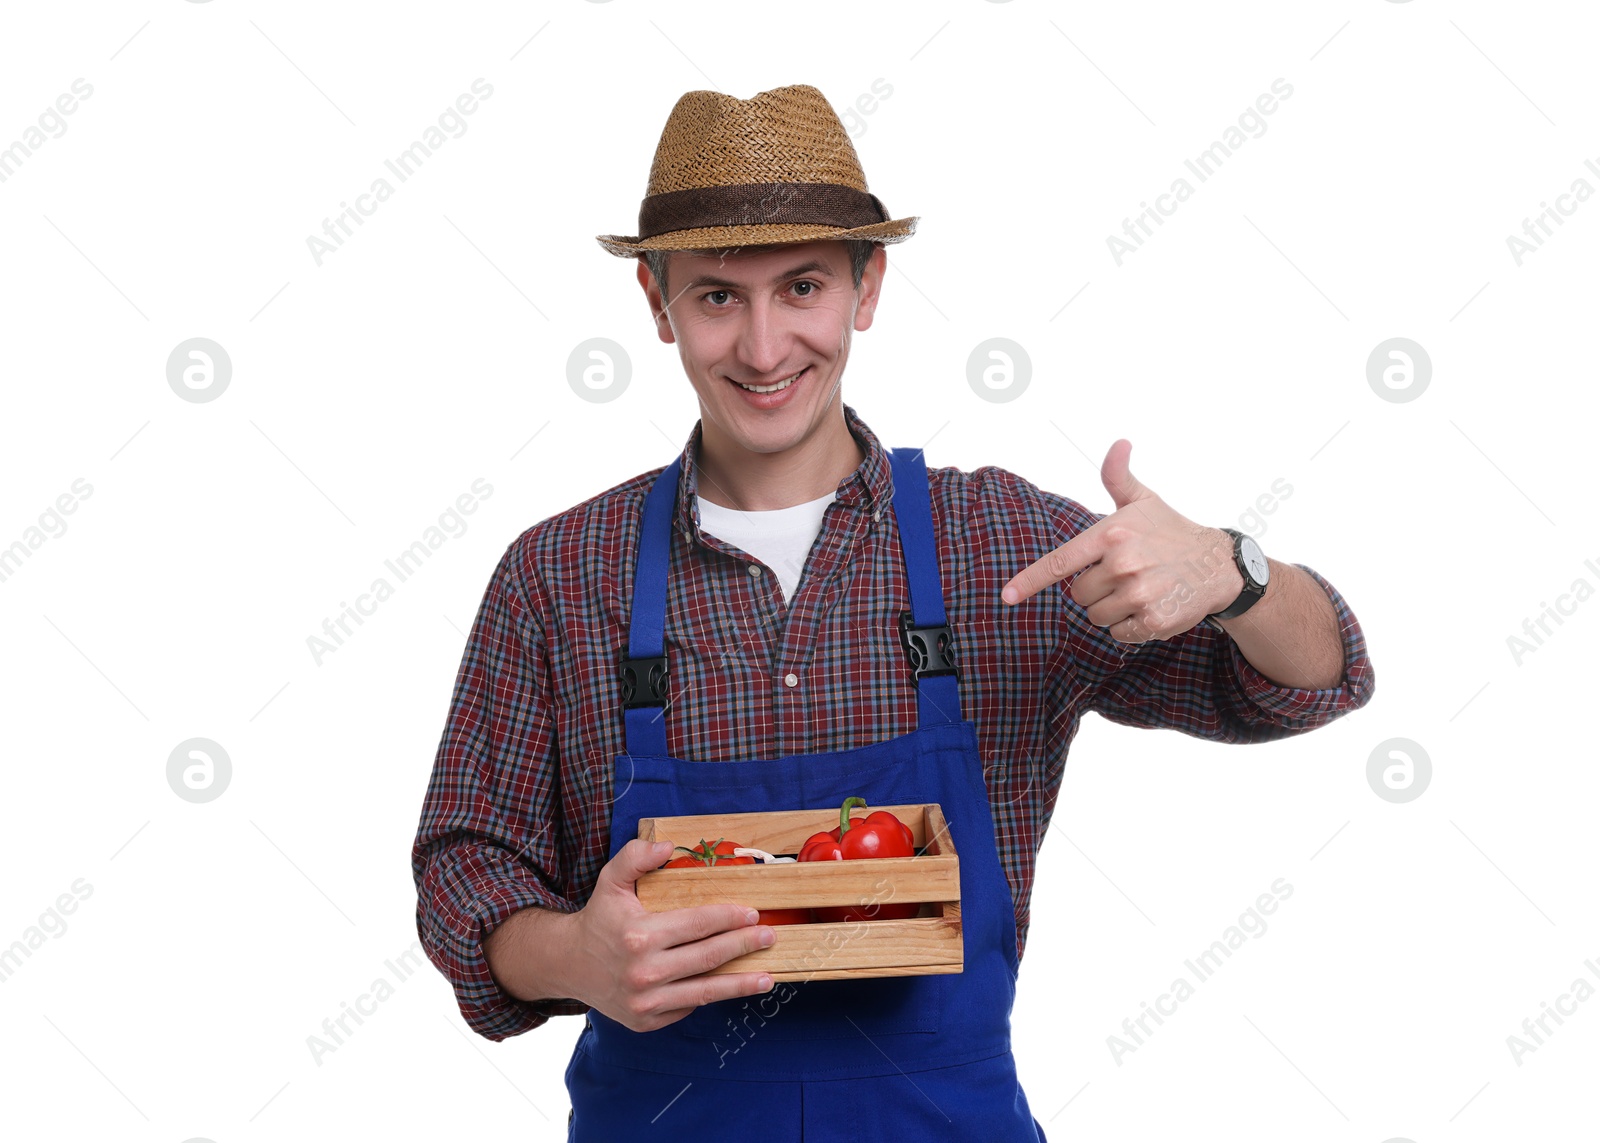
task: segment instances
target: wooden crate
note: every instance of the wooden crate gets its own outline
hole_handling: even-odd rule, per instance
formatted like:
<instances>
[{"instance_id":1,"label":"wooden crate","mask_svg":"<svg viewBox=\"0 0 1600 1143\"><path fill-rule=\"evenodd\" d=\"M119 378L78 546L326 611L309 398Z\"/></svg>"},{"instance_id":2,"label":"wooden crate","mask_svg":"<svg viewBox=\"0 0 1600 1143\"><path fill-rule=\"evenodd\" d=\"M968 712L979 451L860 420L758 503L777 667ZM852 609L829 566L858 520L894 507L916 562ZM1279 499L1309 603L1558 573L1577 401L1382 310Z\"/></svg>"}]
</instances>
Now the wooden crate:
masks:
<instances>
[{"instance_id":1,"label":"wooden crate","mask_svg":"<svg viewBox=\"0 0 1600 1143\"><path fill-rule=\"evenodd\" d=\"M729 901L760 909L860 905L872 902L921 903L918 917L773 926L774 945L734 958L712 972L766 971L777 981L961 973L963 957L958 856L938 803L854 808L852 821L878 810L889 810L911 829L919 855L913 857L660 869L642 875L637 881L637 897L651 912ZM639 837L689 847L723 838L777 855L796 853L809 836L838 827L838 808L821 807L811 810L649 818L640 821Z\"/></svg>"}]
</instances>

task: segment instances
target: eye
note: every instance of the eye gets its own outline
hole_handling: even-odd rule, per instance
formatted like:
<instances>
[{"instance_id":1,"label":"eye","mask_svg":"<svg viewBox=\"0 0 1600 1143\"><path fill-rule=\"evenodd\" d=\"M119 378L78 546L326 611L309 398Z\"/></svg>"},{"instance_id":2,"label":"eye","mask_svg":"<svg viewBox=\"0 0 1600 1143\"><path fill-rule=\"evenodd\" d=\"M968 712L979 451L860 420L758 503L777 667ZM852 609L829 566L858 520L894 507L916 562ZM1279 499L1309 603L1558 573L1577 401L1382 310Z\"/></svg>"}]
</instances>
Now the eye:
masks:
<instances>
[{"instance_id":1,"label":"eye","mask_svg":"<svg viewBox=\"0 0 1600 1143\"><path fill-rule=\"evenodd\" d=\"M802 280L794 283L794 288L798 290L801 286L806 288L805 292L798 296L806 297L811 296L815 293L816 287L816 283L806 280Z\"/></svg>"},{"instance_id":2,"label":"eye","mask_svg":"<svg viewBox=\"0 0 1600 1143\"><path fill-rule=\"evenodd\" d=\"M702 296L703 300L711 300L717 298L718 296L727 297L730 292L726 290L713 290ZM721 308L721 303L712 300L713 307Z\"/></svg>"}]
</instances>

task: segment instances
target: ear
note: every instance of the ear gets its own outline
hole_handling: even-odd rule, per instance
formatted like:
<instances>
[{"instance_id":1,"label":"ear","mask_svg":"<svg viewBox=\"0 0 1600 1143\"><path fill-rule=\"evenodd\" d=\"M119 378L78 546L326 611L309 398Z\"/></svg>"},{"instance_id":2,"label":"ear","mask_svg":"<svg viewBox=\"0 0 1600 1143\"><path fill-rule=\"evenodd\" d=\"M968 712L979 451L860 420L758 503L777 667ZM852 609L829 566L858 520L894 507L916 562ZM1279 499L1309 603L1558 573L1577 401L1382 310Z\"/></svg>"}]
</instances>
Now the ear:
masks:
<instances>
[{"instance_id":1,"label":"ear","mask_svg":"<svg viewBox=\"0 0 1600 1143\"><path fill-rule=\"evenodd\" d=\"M659 339L665 343L672 344L675 340L666 312L661 291L643 255L638 255L637 260L637 278L646 295L657 330Z\"/></svg>"},{"instance_id":2,"label":"ear","mask_svg":"<svg viewBox=\"0 0 1600 1143\"><path fill-rule=\"evenodd\" d=\"M879 243L866 264L858 292L858 302L853 327L854 331L865 331L871 327L881 290L886 264L886 249Z\"/></svg>"}]
</instances>

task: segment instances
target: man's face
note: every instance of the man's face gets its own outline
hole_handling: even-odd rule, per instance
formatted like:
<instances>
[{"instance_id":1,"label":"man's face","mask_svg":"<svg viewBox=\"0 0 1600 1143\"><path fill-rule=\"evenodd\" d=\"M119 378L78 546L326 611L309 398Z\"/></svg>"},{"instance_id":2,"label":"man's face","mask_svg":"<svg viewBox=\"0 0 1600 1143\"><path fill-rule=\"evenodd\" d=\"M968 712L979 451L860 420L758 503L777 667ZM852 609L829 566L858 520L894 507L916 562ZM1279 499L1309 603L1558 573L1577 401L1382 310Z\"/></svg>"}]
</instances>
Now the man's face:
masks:
<instances>
[{"instance_id":1,"label":"man's face","mask_svg":"<svg viewBox=\"0 0 1600 1143\"><path fill-rule=\"evenodd\" d=\"M747 247L724 257L675 252L669 257L666 304L643 259L637 267L663 342L677 343L684 368L699 397L704 434L736 459L739 449L752 453L780 453L803 443L841 405L840 386L853 332L870 328L886 259L881 247L872 254L859 288L852 284L847 246L841 241L818 241L784 246ZM784 389L759 394L744 386L764 389L788 381Z\"/></svg>"}]
</instances>

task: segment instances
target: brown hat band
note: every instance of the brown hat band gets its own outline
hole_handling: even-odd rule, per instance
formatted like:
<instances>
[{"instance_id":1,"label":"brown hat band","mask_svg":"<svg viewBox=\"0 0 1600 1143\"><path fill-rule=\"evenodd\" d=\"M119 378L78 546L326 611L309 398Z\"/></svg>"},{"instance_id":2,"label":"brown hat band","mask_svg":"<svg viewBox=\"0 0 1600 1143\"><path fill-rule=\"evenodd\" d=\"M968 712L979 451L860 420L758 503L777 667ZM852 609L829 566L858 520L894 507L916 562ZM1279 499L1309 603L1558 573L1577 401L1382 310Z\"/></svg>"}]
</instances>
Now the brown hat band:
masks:
<instances>
[{"instance_id":1,"label":"brown hat band","mask_svg":"<svg viewBox=\"0 0 1600 1143\"><path fill-rule=\"evenodd\" d=\"M648 238L671 231L712 227L807 223L848 229L887 221L891 218L876 195L833 183L761 183L704 187L649 195L642 201L639 217L639 238Z\"/></svg>"}]
</instances>

